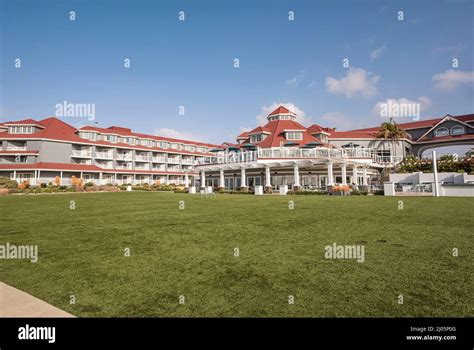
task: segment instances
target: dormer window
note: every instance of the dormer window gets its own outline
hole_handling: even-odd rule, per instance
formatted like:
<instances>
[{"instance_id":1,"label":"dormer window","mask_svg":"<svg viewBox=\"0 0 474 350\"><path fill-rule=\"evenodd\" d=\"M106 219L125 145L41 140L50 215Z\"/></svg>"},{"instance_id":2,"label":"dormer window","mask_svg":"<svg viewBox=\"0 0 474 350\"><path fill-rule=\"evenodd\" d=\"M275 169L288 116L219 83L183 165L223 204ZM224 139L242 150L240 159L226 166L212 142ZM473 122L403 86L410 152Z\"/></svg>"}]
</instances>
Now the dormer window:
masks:
<instances>
[{"instance_id":1,"label":"dormer window","mask_svg":"<svg viewBox=\"0 0 474 350\"><path fill-rule=\"evenodd\" d=\"M286 132L286 139L289 140L302 140L302 132Z\"/></svg>"},{"instance_id":2,"label":"dormer window","mask_svg":"<svg viewBox=\"0 0 474 350\"><path fill-rule=\"evenodd\" d=\"M14 134L29 134L33 133L33 127L31 126L13 126L9 127L9 133Z\"/></svg>"},{"instance_id":3,"label":"dormer window","mask_svg":"<svg viewBox=\"0 0 474 350\"><path fill-rule=\"evenodd\" d=\"M439 128L435 131L435 136L438 137L448 136L449 134L449 130L447 128L443 127Z\"/></svg>"},{"instance_id":4,"label":"dormer window","mask_svg":"<svg viewBox=\"0 0 474 350\"><path fill-rule=\"evenodd\" d=\"M262 141L263 139L263 134L254 134L256 135L251 135L250 142L253 143L257 143Z\"/></svg>"},{"instance_id":5,"label":"dormer window","mask_svg":"<svg viewBox=\"0 0 474 350\"><path fill-rule=\"evenodd\" d=\"M451 128L451 135L461 135L465 134L465 130L463 126L457 125L456 125Z\"/></svg>"}]
</instances>

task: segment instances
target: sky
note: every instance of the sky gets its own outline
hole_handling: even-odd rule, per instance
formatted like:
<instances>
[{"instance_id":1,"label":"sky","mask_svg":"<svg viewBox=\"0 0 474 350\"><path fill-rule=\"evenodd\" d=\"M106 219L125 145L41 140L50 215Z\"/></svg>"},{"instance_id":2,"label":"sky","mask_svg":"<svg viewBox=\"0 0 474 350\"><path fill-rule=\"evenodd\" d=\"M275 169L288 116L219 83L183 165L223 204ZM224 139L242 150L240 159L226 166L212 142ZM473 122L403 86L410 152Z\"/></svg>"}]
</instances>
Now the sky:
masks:
<instances>
[{"instance_id":1,"label":"sky","mask_svg":"<svg viewBox=\"0 0 474 350\"><path fill-rule=\"evenodd\" d=\"M298 115L298 120L307 126L314 123L343 130L379 125L385 120L377 112L380 103L392 101L417 103L421 108L420 120L452 115L474 113L474 73L473 69L474 1L297 1L244 0L238 1L142 1L23 1L0 0L0 121L30 118L40 119L55 115L58 102L94 104L96 118L61 117L74 126L96 123L103 128L112 125L129 127L138 132L218 143L233 141L238 134L265 122L265 116L280 104L291 107ZM123 65L128 57L131 67ZM403 116L398 122L411 121ZM180 20L180 11L184 11L184 20ZM71 10L76 17L71 20Z\"/></svg>"}]
</instances>

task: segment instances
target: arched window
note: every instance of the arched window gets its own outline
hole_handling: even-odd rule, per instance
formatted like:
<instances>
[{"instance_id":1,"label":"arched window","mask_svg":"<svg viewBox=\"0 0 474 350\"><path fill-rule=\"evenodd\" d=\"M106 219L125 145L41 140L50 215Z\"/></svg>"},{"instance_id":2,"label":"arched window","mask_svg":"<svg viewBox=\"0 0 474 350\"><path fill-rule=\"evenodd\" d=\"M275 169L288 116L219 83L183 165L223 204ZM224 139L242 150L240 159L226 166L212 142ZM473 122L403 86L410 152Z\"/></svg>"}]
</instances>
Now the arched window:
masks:
<instances>
[{"instance_id":1,"label":"arched window","mask_svg":"<svg viewBox=\"0 0 474 350\"><path fill-rule=\"evenodd\" d=\"M448 136L449 134L449 130L446 128L444 127L440 127L442 128L438 128L435 132L435 136L437 137Z\"/></svg>"},{"instance_id":2,"label":"arched window","mask_svg":"<svg viewBox=\"0 0 474 350\"><path fill-rule=\"evenodd\" d=\"M456 125L451 128L451 135L460 135L465 134L465 130L463 126L457 125Z\"/></svg>"}]
</instances>

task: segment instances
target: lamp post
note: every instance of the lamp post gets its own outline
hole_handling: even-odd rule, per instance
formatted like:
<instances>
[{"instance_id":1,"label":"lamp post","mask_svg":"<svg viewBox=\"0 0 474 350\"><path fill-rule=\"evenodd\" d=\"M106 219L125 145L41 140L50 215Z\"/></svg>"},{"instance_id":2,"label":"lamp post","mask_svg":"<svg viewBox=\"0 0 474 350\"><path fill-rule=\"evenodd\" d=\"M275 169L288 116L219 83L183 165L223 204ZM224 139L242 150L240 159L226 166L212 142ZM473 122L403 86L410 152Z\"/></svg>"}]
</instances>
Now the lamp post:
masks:
<instances>
[{"instance_id":1,"label":"lamp post","mask_svg":"<svg viewBox=\"0 0 474 350\"><path fill-rule=\"evenodd\" d=\"M434 176L434 195L435 197L439 197L439 189L438 180L437 163L436 152L434 149L432 152L432 160Z\"/></svg>"}]
</instances>

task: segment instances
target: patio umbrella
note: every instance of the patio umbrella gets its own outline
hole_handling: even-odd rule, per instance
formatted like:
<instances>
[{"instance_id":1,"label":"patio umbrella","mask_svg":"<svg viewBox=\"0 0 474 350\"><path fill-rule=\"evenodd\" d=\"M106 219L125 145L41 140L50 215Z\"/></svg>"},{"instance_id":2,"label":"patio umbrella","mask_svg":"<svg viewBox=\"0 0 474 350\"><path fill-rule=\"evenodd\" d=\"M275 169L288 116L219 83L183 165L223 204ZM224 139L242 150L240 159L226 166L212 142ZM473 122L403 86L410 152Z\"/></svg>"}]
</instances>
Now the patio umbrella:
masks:
<instances>
[{"instance_id":1,"label":"patio umbrella","mask_svg":"<svg viewBox=\"0 0 474 350\"><path fill-rule=\"evenodd\" d=\"M343 148L351 148L360 147L360 145L356 144L355 144L352 142L349 143L341 146Z\"/></svg>"},{"instance_id":2,"label":"patio umbrella","mask_svg":"<svg viewBox=\"0 0 474 350\"><path fill-rule=\"evenodd\" d=\"M255 148L256 146L252 144L248 143L245 144L241 147L248 148Z\"/></svg>"},{"instance_id":3,"label":"patio umbrella","mask_svg":"<svg viewBox=\"0 0 474 350\"><path fill-rule=\"evenodd\" d=\"M219 152L224 151L224 149L216 148L212 149L208 152L216 153Z\"/></svg>"},{"instance_id":4,"label":"patio umbrella","mask_svg":"<svg viewBox=\"0 0 474 350\"><path fill-rule=\"evenodd\" d=\"M284 146L286 147L298 145L298 143L294 142L290 142L292 141L285 143Z\"/></svg>"},{"instance_id":5,"label":"patio umbrella","mask_svg":"<svg viewBox=\"0 0 474 350\"><path fill-rule=\"evenodd\" d=\"M318 145L322 145L323 143L321 142L313 141L308 143L301 147L304 148L314 148L318 146Z\"/></svg>"},{"instance_id":6,"label":"patio umbrella","mask_svg":"<svg viewBox=\"0 0 474 350\"><path fill-rule=\"evenodd\" d=\"M230 146L226 149L229 151L238 151L239 149L238 147L234 146Z\"/></svg>"}]
</instances>

